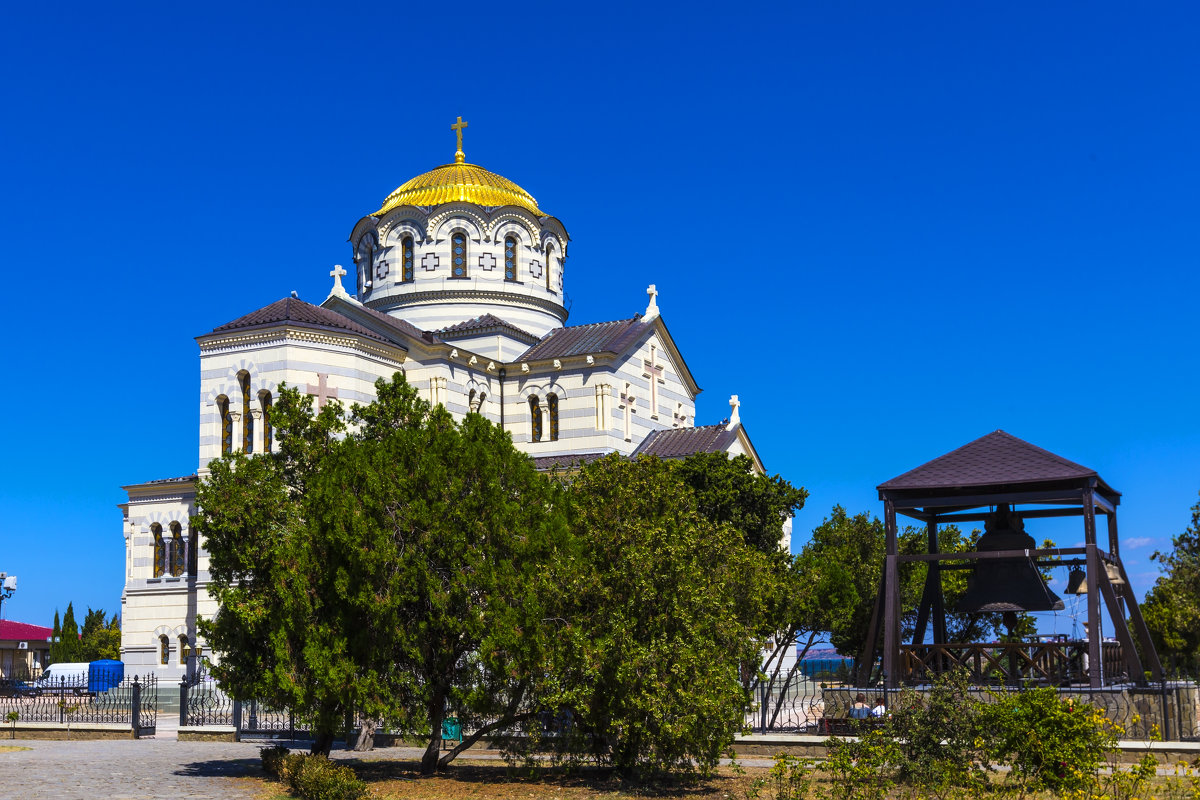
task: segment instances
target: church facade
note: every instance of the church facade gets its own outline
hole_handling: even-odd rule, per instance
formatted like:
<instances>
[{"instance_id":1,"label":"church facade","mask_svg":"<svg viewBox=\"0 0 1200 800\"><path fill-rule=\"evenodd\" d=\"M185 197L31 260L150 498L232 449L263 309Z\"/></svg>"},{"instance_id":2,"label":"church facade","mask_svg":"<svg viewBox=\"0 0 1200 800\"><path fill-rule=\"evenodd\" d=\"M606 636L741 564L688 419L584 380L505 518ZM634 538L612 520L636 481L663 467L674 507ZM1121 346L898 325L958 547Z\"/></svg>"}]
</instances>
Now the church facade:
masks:
<instances>
[{"instance_id":1,"label":"church facade","mask_svg":"<svg viewBox=\"0 0 1200 800\"><path fill-rule=\"evenodd\" d=\"M217 610L207 591L207 555L188 521L196 511L195 490L210 461L230 452L265 453L276 446L269 413L280 384L303 387L320 406L334 398L346 405L373 401L375 381L403 370L409 383L457 417L476 412L509 431L515 444L545 470L583 463L613 452L673 458L704 451L746 455L763 468L739 419L736 395L729 420L709 426L695 426L695 401L700 390L660 315L653 285L645 313L631 318L569 326L563 300L570 238L562 222L542 211L533 197L515 183L464 160L461 118L455 160L409 180L386 198L379 210L357 221L350 236L354 271L334 267L332 291L319 306L288 296L198 336L200 361L198 460L196 473L126 486L127 500L122 506L126 572L122 603L122 661L139 671L157 670L163 679L179 678L193 667L205 644L197 637L196 618L212 616Z\"/></svg>"}]
</instances>

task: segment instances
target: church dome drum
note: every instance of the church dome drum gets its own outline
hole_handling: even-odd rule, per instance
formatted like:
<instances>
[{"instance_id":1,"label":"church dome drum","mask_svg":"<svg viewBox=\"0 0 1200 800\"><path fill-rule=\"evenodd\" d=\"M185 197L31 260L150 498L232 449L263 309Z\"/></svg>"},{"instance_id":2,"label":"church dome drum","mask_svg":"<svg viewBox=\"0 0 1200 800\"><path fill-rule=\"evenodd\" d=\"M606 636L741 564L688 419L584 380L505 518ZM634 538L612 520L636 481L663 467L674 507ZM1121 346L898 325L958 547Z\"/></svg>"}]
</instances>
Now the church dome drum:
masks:
<instances>
[{"instance_id":1,"label":"church dome drum","mask_svg":"<svg viewBox=\"0 0 1200 800\"><path fill-rule=\"evenodd\" d=\"M425 330L436 331L488 313L539 338L566 321L563 272L569 238L560 221L542 211L532 195L507 178L466 161L462 149L462 129L467 126L461 119L453 126L459 138L454 163L439 166L403 183L384 200L379 210L359 220L350 236L357 276L356 298L368 307L400 317Z\"/></svg>"}]
</instances>

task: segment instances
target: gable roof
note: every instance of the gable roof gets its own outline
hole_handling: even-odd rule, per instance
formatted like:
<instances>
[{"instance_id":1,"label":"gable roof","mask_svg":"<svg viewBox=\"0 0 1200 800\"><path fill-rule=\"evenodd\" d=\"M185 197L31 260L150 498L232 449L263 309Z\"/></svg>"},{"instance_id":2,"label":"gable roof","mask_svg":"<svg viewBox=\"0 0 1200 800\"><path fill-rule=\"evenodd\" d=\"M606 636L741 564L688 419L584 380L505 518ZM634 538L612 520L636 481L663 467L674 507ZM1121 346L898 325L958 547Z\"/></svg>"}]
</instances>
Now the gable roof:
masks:
<instances>
[{"instance_id":1,"label":"gable roof","mask_svg":"<svg viewBox=\"0 0 1200 800\"><path fill-rule=\"evenodd\" d=\"M685 428L656 430L651 432L632 453L631 457L646 455L662 458L683 458L696 453L708 453L727 452L729 447L737 440L739 425L728 431L725 425L720 424Z\"/></svg>"},{"instance_id":2,"label":"gable roof","mask_svg":"<svg viewBox=\"0 0 1200 800\"><path fill-rule=\"evenodd\" d=\"M1095 470L1085 467L1002 431L996 430L879 485L877 490L924 490L1011 485L1015 484L1086 480L1094 477L1104 489L1112 491L1099 477Z\"/></svg>"},{"instance_id":3,"label":"gable roof","mask_svg":"<svg viewBox=\"0 0 1200 800\"><path fill-rule=\"evenodd\" d=\"M434 333L443 340L450 340L488 333L502 331L529 345L538 342L538 337L490 313L443 328Z\"/></svg>"},{"instance_id":4,"label":"gable roof","mask_svg":"<svg viewBox=\"0 0 1200 800\"><path fill-rule=\"evenodd\" d=\"M7 641L22 640L35 641L44 641L53 635L53 628L7 620L0 620L0 640Z\"/></svg>"},{"instance_id":5,"label":"gable roof","mask_svg":"<svg viewBox=\"0 0 1200 800\"><path fill-rule=\"evenodd\" d=\"M569 469L585 465L610 455L611 451L607 452L594 452L578 454L569 454L542 456L533 457L535 468L539 471L546 471L556 468L562 468Z\"/></svg>"},{"instance_id":6,"label":"gable roof","mask_svg":"<svg viewBox=\"0 0 1200 800\"><path fill-rule=\"evenodd\" d=\"M528 361L576 356L606 352L620 354L652 326L652 321L643 323L641 315L624 320L595 323L554 329L519 357L517 361Z\"/></svg>"},{"instance_id":7,"label":"gable roof","mask_svg":"<svg viewBox=\"0 0 1200 800\"><path fill-rule=\"evenodd\" d=\"M326 303L332 305L340 304L346 313L338 314L365 327L369 327L387 340L404 347L407 340L417 340L436 345L440 340L434 334L423 330L405 320L389 315L353 301L334 296L326 299ZM362 315L357 321L352 315ZM326 306L322 306L327 310L334 312Z\"/></svg>"},{"instance_id":8,"label":"gable roof","mask_svg":"<svg viewBox=\"0 0 1200 800\"><path fill-rule=\"evenodd\" d=\"M370 338L379 341L387 341L384 337L344 316L328 309L311 304L294 297L286 297L213 329L212 333L220 333L269 327L285 323L300 327L347 332Z\"/></svg>"}]
</instances>

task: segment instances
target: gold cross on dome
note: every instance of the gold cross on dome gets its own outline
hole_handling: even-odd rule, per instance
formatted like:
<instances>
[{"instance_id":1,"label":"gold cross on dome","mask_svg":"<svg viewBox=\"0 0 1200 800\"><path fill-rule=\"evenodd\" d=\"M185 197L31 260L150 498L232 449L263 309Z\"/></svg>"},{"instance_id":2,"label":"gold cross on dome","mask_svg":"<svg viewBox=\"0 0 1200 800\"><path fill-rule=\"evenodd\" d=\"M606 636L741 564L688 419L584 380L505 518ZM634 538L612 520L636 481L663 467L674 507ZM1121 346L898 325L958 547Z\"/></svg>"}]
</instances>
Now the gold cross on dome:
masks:
<instances>
[{"instance_id":1,"label":"gold cross on dome","mask_svg":"<svg viewBox=\"0 0 1200 800\"><path fill-rule=\"evenodd\" d=\"M456 163L463 163L465 159L462 146L463 130L468 127L468 123L463 121L461 116L458 116L456 123L451 126L456 133L457 139L457 150L455 154L455 159Z\"/></svg>"}]
</instances>

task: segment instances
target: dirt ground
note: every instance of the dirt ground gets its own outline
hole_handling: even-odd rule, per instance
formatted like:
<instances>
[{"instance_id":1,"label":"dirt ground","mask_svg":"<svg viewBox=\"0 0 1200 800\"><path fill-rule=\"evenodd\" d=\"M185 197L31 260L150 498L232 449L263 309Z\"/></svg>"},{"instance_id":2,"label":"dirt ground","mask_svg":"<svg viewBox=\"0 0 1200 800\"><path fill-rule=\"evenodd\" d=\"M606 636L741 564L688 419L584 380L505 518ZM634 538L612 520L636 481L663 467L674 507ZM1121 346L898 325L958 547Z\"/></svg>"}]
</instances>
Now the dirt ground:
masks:
<instances>
[{"instance_id":1,"label":"dirt ground","mask_svg":"<svg viewBox=\"0 0 1200 800\"><path fill-rule=\"evenodd\" d=\"M415 761L364 761L354 765L355 771L367 782L376 798L406 800L589 800L593 798L663 800L742 800L755 779L766 775L767 768L748 768L743 771L724 766L712 779L691 781L678 780L632 787L608 773L592 769L586 769L567 774L557 770L539 769L532 775L507 768L504 764L455 763L437 777L420 777ZM263 779L263 800L290 797L279 783Z\"/></svg>"}]
</instances>

